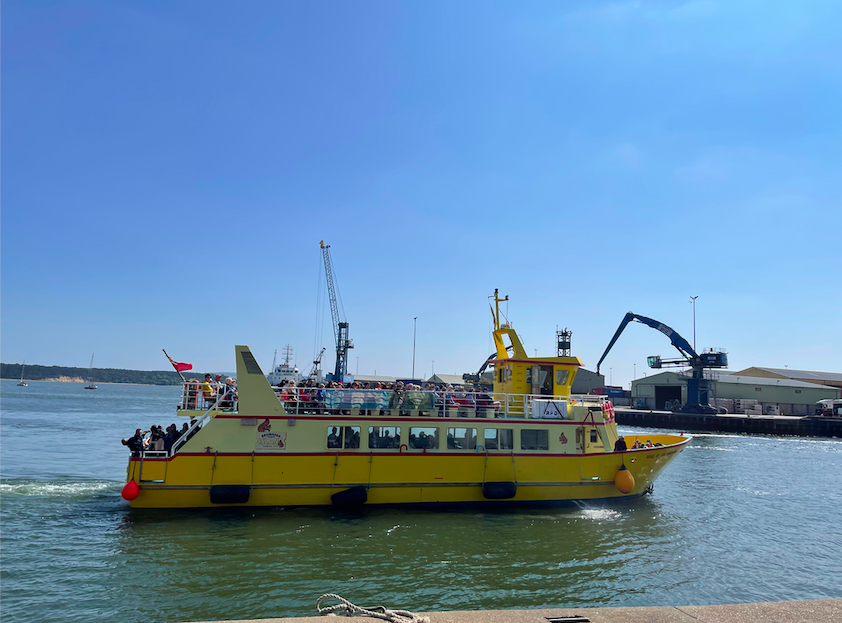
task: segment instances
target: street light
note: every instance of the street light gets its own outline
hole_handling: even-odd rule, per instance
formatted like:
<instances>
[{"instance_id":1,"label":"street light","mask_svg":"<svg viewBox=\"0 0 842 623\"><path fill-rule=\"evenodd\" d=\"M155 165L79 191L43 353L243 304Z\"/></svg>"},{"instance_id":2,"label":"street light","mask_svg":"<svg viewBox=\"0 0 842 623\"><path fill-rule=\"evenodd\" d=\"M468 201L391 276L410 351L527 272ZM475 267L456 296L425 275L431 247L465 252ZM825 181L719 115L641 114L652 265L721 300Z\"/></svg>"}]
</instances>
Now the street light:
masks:
<instances>
[{"instance_id":1,"label":"street light","mask_svg":"<svg viewBox=\"0 0 842 623\"><path fill-rule=\"evenodd\" d=\"M695 311L696 299L698 298L698 294L697 296L691 296L690 301L693 307L693 339L694 337L693 346L694 350L696 350L696 326Z\"/></svg>"},{"instance_id":2,"label":"street light","mask_svg":"<svg viewBox=\"0 0 842 623\"><path fill-rule=\"evenodd\" d=\"M414 317L413 338L413 354L412 371L412 375L413 381L415 378L415 367L416 345L416 337L417 317Z\"/></svg>"}]
</instances>

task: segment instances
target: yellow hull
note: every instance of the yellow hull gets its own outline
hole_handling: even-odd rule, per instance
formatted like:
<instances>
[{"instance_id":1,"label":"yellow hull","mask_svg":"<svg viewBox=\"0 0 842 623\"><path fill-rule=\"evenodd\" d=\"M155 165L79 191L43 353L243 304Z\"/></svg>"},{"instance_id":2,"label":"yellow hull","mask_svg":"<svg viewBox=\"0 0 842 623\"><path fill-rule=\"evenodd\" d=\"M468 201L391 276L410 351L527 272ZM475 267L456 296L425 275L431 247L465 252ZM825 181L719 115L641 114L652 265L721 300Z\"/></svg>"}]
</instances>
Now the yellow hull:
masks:
<instances>
[{"instance_id":1,"label":"yellow hull","mask_svg":"<svg viewBox=\"0 0 842 623\"><path fill-rule=\"evenodd\" d=\"M504 504L536 503L636 497L646 492L661 472L686 446L690 438L674 435L646 435L645 439L664 446L623 452L599 452L579 455L565 454L432 452L428 453L318 452L281 454L184 452L167 459L130 459L127 477L139 483L140 493L131 503L133 508L163 508L229 506L307 506L330 505L332 495L352 487L364 487L367 492L366 505L405 505L483 503ZM210 496L211 486L235 485L248 490L248 501L236 504L213 503ZM517 484L516 494L508 499L490 500L483 495L483 482L507 482ZM634 487L627 493L621 493L613 481L623 463L634 477ZM631 446L636 438L630 436L625 438Z\"/></svg>"}]
</instances>

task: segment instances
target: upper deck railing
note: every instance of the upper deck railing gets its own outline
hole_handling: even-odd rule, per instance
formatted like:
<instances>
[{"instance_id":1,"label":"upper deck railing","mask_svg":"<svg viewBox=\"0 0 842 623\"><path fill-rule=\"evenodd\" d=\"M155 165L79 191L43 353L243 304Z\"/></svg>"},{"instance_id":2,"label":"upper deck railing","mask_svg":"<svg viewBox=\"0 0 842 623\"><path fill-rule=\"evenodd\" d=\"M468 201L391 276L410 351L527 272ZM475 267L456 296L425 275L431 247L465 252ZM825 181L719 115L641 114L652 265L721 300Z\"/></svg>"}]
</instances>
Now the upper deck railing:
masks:
<instances>
[{"instance_id":1,"label":"upper deck railing","mask_svg":"<svg viewBox=\"0 0 842 623\"><path fill-rule=\"evenodd\" d=\"M291 415L407 416L561 419L569 419L567 405L581 404L600 409L606 398L601 396L573 395L569 397L526 394L505 394L492 392L438 391L424 390L293 387L289 386L274 390L286 412ZM202 383L184 383L180 410L196 410L238 412L237 394L216 388L217 393L202 390Z\"/></svg>"}]
</instances>

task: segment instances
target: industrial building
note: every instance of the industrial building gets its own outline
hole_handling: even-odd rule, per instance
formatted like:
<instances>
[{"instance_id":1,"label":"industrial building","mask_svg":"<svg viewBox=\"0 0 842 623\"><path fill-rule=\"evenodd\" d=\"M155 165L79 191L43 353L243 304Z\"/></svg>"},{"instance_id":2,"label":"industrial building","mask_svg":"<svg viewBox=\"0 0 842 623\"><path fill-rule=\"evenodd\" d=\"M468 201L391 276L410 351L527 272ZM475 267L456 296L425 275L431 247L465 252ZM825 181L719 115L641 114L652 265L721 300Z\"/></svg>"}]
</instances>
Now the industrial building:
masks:
<instances>
[{"instance_id":1,"label":"industrial building","mask_svg":"<svg viewBox=\"0 0 842 623\"><path fill-rule=\"evenodd\" d=\"M576 394L594 394L596 389L605 387L605 376L601 374L580 367L575 376L571 389L571 393Z\"/></svg>"},{"instance_id":2,"label":"industrial building","mask_svg":"<svg viewBox=\"0 0 842 623\"><path fill-rule=\"evenodd\" d=\"M838 373L814 371L796 370L785 368L751 367L744 370L732 373L736 375L776 379L786 379L834 387L842 389L842 373Z\"/></svg>"},{"instance_id":3,"label":"industrial building","mask_svg":"<svg viewBox=\"0 0 842 623\"><path fill-rule=\"evenodd\" d=\"M729 412L745 413L795 415L813 415L818 401L830 398L840 398L840 388L792 379L745 375L741 372L733 373L721 370L705 370L705 377L711 380L711 403L724 408ZM687 374L667 371L632 381L632 405L638 408L661 410L669 410L676 404L686 403Z\"/></svg>"}]
</instances>

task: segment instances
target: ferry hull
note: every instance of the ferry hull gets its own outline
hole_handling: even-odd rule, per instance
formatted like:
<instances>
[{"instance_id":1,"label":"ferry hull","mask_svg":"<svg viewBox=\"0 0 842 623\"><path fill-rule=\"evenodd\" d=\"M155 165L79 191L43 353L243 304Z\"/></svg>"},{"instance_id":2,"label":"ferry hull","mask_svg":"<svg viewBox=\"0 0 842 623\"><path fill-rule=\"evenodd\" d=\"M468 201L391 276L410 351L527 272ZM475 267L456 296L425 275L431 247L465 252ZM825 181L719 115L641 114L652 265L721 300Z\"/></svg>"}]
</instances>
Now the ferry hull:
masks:
<instances>
[{"instance_id":1,"label":"ferry hull","mask_svg":"<svg viewBox=\"0 0 842 623\"><path fill-rule=\"evenodd\" d=\"M244 453L180 453L165 459L130 459L127 477L139 483L140 494L130 503L133 508L172 508L234 506L331 506L331 496L356 486L366 490L366 506L390 505L511 504L552 503L564 501L633 498L645 493L663 470L686 446L689 437L672 435L647 435L645 439L664 446L621 452L608 452L578 455L558 455L511 453L416 453L338 452L274 454ZM212 503L211 487L233 486L247 492L247 501L240 503ZM491 482L515 483L515 495L506 499L489 499L483 492L483 484ZM613 482L623 464L634 477L634 487L627 493L622 493ZM631 445L636 438L628 435L625 440Z\"/></svg>"}]
</instances>

